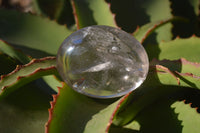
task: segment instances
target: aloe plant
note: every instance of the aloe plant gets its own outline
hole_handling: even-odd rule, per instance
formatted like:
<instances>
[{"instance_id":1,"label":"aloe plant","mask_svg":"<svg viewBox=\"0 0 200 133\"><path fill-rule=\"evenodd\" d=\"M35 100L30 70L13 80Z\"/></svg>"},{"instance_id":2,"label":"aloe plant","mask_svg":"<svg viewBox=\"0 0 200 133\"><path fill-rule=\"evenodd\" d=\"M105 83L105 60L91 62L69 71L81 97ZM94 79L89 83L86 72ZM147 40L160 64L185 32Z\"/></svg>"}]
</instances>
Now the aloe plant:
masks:
<instances>
[{"instance_id":1,"label":"aloe plant","mask_svg":"<svg viewBox=\"0 0 200 133\"><path fill-rule=\"evenodd\" d=\"M200 129L200 105L199 101L200 97L200 58L199 54L200 48L200 27L199 0L184 0L180 2L173 0L148 0L150 1L132 0L123 1L115 0L70 0L53 0L49 1L45 0L33 0L31 13L22 12L5 8L0 8L0 72L1 76L0 85L0 133L41 133L43 132L50 133L137 133L142 132L175 133L198 133ZM132 92L118 99L94 99L80 94L74 91L65 83L61 79L56 69L56 63L55 58L58 49L63 40L70 34L79 29L91 25L107 25L120 28L128 32L144 45L149 57L150 65L149 72L146 81L138 88Z\"/></svg>"}]
</instances>

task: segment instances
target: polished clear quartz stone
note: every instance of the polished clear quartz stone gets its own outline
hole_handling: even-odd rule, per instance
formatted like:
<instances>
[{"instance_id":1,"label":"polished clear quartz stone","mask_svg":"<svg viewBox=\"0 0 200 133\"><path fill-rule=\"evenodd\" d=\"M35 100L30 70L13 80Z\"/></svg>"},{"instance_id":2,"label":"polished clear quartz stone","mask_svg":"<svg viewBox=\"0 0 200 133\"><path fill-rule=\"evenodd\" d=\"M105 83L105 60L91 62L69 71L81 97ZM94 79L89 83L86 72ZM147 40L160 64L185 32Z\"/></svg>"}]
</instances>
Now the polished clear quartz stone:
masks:
<instances>
[{"instance_id":1,"label":"polished clear quartz stone","mask_svg":"<svg viewBox=\"0 0 200 133\"><path fill-rule=\"evenodd\" d=\"M141 44L131 35L119 29L111 27L105 26L90 26L79 30L73 33L65 39L60 48L57 55L57 68L60 74L64 81L76 91L91 97L100 98L109 98L118 97L123 95L135 89L142 84L145 79L148 72L149 65L148 58L146 52Z\"/></svg>"}]
</instances>

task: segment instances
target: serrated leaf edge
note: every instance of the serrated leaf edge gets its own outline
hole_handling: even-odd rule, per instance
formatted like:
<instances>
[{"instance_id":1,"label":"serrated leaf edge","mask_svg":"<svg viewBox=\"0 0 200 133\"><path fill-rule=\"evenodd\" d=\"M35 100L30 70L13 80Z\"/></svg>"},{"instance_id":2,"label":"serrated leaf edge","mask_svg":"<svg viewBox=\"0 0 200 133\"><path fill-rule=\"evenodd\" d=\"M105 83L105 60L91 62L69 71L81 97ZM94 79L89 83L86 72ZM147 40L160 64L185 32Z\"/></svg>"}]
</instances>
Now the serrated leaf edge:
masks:
<instances>
[{"instance_id":1,"label":"serrated leaf edge","mask_svg":"<svg viewBox=\"0 0 200 133\"><path fill-rule=\"evenodd\" d=\"M124 96L123 97L118 103L111 116L108 124L107 125L105 133L108 133L112 123L115 116L118 112L120 107L121 107L121 105L128 97L132 92L130 92Z\"/></svg>"},{"instance_id":2,"label":"serrated leaf edge","mask_svg":"<svg viewBox=\"0 0 200 133\"><path fill-rule=\"evenodd\" d=\"M28 64L22 65L17 65L16 69L14 70L10 73L5 75L1 75L1 81L0 81L1 83L4 79L5 78L17 72L23 68L31 65L35 63L39 63L46 60L54 60L57 58L55 57L44 57L46 58L36 59L32 59Z\"/></svg>"},{"instance_id":3,"label":"serrated leaf edge","mask_svg":"<svg viewBox=\"0 0 200 133\"><path fill-rule=\"evenodd\" d=\"M18 81L23 79L27 77L33 76L33 75L42 71L55 70L56 72L56 66L49 66L51 67L43 68L38 68L31 73L25 76L18 76L15 81L14 81L8 85L4 86L2 86L1 90L0 95L9 87L17 83ZM16 73L22 69L23 68L31 65L35 63L39 63L43 61L50 60L55 60L55 57L47 57L39 59L34 59L29 62L28 64L22 65L18 65L15 70L10 73L6 75L2 75L1 78L0 83L6 78L10 76L15 73Z\"/></svg>"},{"instance_id":4,"label":"serrated leaf edge","mask_svg":"<svg viewBox=\"0 0 200 133\"><path fill-rule=\"evenodd\" d=\"M147 37L156 29L161 26L171 21L173 18L170 18L172 19L158 21L158 23L148 29L143 37L140 41L141 45ZM141 28L143 27L141 26L142 27L138 26L137 26L136 30L132 33L133 37L140 29Z\"/></svg>"},{"instance_id":5,"label":"serrated leaf edge","mask_svg":"<svg viewBox=\"0 0 200 133\"><path fill-rule=\"evenodd\" d=\"M170 74L171 76L172 74L172 78L173 76L176 80L178 85L180 85L180 79L169 69L168 68L161 65L155 65L156 71L156 72L161 73L163 73L163 71Z\"/></svg>"},{"instance_id":6,"label":"serrated leaf edge","mask_svg":"<svg viewBox=\"0 0 200 133\"><path fill-rule=\"evenodd\" d=\"M182 58L175 60L171 60L167 59L159 60L155 58L150 62L150 66L155 66L153 65L158 64L164 62L169 62L167 61L172 62L177 63L175 62L180 63L184 64L182 65L187 65L188 64L192 65L196 67L200 67L200 63L198 62L193 62L186 60L188 59Z\"/></svg>"},{"instance_id":7,"label":"serrated leaf edge","mask_svg":"<svg viewBox=\"0 0 200 133\"><path fill-rule=\"evenodd\" d=\"M56 104L58 98L60 94L61 89L64 87L65 83L63 82L61 82L62 86L61 87L57 87L58 89L58 93L53 95L52 94L53 99L54 100L50 102L51 107L52 108L48 109L49 113L49 118L45 125L45 133L49 133L49 124L51 123L53 116L53 110Z\"/></svg>"}]
</instances>

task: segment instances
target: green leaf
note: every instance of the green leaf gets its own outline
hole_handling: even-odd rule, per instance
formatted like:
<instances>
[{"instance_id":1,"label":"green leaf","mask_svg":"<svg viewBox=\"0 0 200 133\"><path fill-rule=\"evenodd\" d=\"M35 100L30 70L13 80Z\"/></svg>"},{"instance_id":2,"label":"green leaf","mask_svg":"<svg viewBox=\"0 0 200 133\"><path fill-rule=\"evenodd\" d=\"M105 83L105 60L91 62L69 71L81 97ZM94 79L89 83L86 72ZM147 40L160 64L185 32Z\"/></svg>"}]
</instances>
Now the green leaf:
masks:
<instances>
[{"instance_id":1,"label":"green leaf","mask_svg":"<svg viewBox=\"0 0 200 133\"><path fill-rule=\"evenodd\" d=\"M0 98L2 98L6 96L17 89L30 82L41 77L42 76L53 74L57 74L57 72L55 66L55 58L53 57L45 57L47 58L39 59L34 59L29 63L25 65L21 66L19 66L12 72L7 75L1 76L0 86L1 90L1 93Z\"/></svg>"},{"instance_id":2,"label":"green leaf","mask_svg":"<svg viewBox=\"0 0 200 133\"><path fill-rule=\"evenodd\" d=\"M61 87L62 85L60 80L58 80L58 78L54 75L50 75L46 76L43 76L42 78L45 82L46 83L56 92L58 92L58 87Z\"/></svg>"},{"instance_id":3,"label":"green leaf","mask_svg":"<svg viewBox=\"0 0 200 133\"><path fill-rule=\"evenodd\" d=\"M56 54L58 49L62 42L71 32L64 26L59 25L55 22L43 17L31 15L31 14L17 12L17 11L8 10L4 9L0 9L0 37L1 39L6 41L11 44L17 45L22 51L25 50L30 50L26 53L34 57L40 57L46 55L54 55ZM38 55L38 54L38 53L42 55Z\"/></svg>"},{"instance_id":4,"label":"green leaf","mask_svg":"<svg viewBox=\"0 0 200 133\"><path fill-rule=\"evenodd\" d=\"M146 9L146 13L148 14L150 18L150 22L158 21L164 19L172 17L170 6L170 1L168 0L161 0L163 1L157 0L153 0L149 1L143 5L143 8ZM156 35L157 33L156 40L158 42L160 42L164 40L166 41L171 40L173 36L172 35L171 31L172 27L172 24L169 23L160 28L155 31Z\"/></svg>"},{"instance_id":5,"label":"green leaf","mask_svg":"<svg viewBox=\"0 0 200 133\"><path fill-rule=\"evenodd\" d=\"M186 104L182 101L179 101L174 103L171 105L171 109L172 107L177 115L178 113L178 120L181 121L181 125L183 126L182 133L189 133L187 132L198 133L200 129L200 127L198 126L200 123L200 113L196 111L198 110L196 109L191 107L191 104Z\"/></svg>"},{"instance_id":6,"label":"green leaf","mask_svg":"<svg viewBox=\"0 0 200 133\"><path fill-rule=\"evenodd\" d=\"M41 90L40 85L38 85L34 82L26 85L22 87L18 90L12 93L7 97L4 99L0 101L0 131L3 133L44 133L44 130L45 124L48 119L48 109L50 106L49 101L52 100L52 97Z\"/></svg>"},{"instance_id":7,"label":"green leaf","mask_svg":"<svg viewBox=\"0 0 200 133\"><path fill-rule=\"evenodd\" d=\"M126 2L117 0L116 1L112 0L111 3L111 7L113 14L114 12L116 16L115 18L118 25L124 30L128 32L132 32L139 26L146 25L144 24L155 22L169 18L173 18L172 17L169 0L161 0L163 1L157 0L127 0ZM172 36L171 31L172 25L169 23L160 28L150 36L148 42L158 42L162 40L171 40Z\"/></svg>"},{"instance_id":8,"label":"green leaf","mask_svg":"<svg viewBox=\"0 0 200 133\"><path fill-rule=\"evenodd\" d=\"M98 112L102 109L107 105L101 104L99 104L93 100L89 98L75 92L65 84L63 82L64 86L62 88L61 87L57 96L54 96L54 101L51 103L52 107L50 110L49 115L50 115L46 130L47 133L53 133L57 132L62 133L67 132L80 133L84 132L84 130L85 126L90 119L91 119L92 115Z\"/></svg>"},{"instance_id":9,"label":"green leaf","mask_svg":"<svg viewBox=\"0 0 200 133\"><path fill-rule=\"evenodd\" d=\"M158 21L153 22L146 24L139 28L139 26L133 34L134 37L141 43L143 43L146 38L153 32L157 29L170 22L176 19L177 18L168 18L170 19L166 19Z\"/></svg>"},{"instance_id":10,"label":"green leaf","mask_svg":"<svg viewBox=\"0 0 200 133\"><path fill-rule=\"evenodd\" d=\"M31 58L16 50L12 47L7 44L1 40L0 41L0 52L1 52L8 55L14 59L18 60L19 61L24 64L28 63L31 59Z\"/></svg>"},{"instance_id":11,"label":"green leaf","mask_svg":"<svg viewBox=\"0 0 200 133\"><path fill-rule=\"evenodd\" d=\"M116 112L115 112L120 106L126 98L126 97L123 98L111 104L109 100L105 101L92 99L85 96L74 91L65 84L63 84L63 87L59 89L59 91L58 95L54 96L54 100L51 104L52 106L50 110L50 117L46 128L46 132L49 133L53 133L57 132L62 133L68 132L79 133L102 133L107 132L112 122L112 118L113 118Z\"/></svg>"},{"instance_id":12,"label":"green leaf","mask_svg":"<svg viewBox=\"0 0 200 133\"><path fill-rule=\"evenodd\" d=\"M200 48L200 38L193 36L195 37L193 37L186 39L177 38L177 39L167 42L162 42L158 45L148 45L150 46L146 47L146 50L150 60L151 60L154 58L156 58L160 60L165 59L176 60L180 58L185 58L190 61L195 62L200 62L199 54Z\"/></svg>"},{"instance_id":13,"label":"green leaf","mask_svg":"<svg viewBox=\"0 0 200 133\"><path fill-rule=\"evenodd\" d=\"M152 133L156 131L156 132L169 133L179 133L177 132L186 133L190 132L194 133L198 133L200 129L198 125L200 124L200 113L198 113L196 109L191 107L190 104L186 104L182 101L177 101L171 98L167 97L168 98L162 98L158 100L143 110L136 116L134 121L131 123L136 122L140 125L139 126L138 132L147 132ZM129 125L128 129L131 129L138 125L131 124L133 125Z\"/></svg>"},{"instance_id":14,"label":"green leaf","mask_svg":"<svg viewBox=\"0 0 200 133\"><path fill-rule=\"evenodd\" d=\"M109 8L109 4L107 3L103 0L71 0L72 7L73 9L76 22L78 30L79 29L87 26L94 25L107 25L111 26L116 27L115 21L113 16Z\"/></svg>"},{"instance_id":15,"label":"green leaf","mask_svg":"<svg viewBox=\"0 0 200 133\"><path fill-rule=\"evenodd\" d=\"M100 133L104 133L102 132L108 133L110 129L110 127L116 114L121 106L126 102L126 100L130 93L126 95L117 101L98 112L97 114L93 115L92 119L89 121L88 122L85 128L84 132L87 133L94 133L92 132ZM98 119L98 123L97 125L97 121Z\"/></svg>"},{"instance_id":16,"label":"green leaf","mask_svg":"<svg viewBox=\"0 0 200 133\"><path fill-rule=\"evenodd\" d=\"M173 61L168 61L168 60L152 62L150 68L149 73L146 80L141 87L134 91L132 95L133 96L129 96L128 100L130 104L127 106L120 108L119 113L119 115L118 113L114 122L117 125L122 125L126 124L132 120L138 113L146 107L153 103L155 101L162 97L173 94L184 89L183 87L188 87L200 89L200 82L199 78L200 70L199 64L190 62L184 59L179 59L181 60ZM194 72L197 76L194 75L189 72ZM169 67L168 68L164 67L165 66Z\"/></svg>"}]
</instances>

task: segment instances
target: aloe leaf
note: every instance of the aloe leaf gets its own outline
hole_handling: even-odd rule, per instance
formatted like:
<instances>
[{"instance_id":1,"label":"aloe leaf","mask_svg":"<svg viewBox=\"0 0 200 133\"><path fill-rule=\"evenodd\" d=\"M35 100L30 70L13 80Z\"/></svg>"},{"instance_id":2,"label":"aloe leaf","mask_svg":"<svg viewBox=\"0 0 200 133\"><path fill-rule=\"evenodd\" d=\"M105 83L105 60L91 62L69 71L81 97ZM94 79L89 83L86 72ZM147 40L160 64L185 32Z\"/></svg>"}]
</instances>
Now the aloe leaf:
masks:
<instances>
[{"instance_id":1,"label":"aloe leaf","mask_svg":"<svg viewBox=\"0 0 200 133\"><path fill-rule=\"evenodd\" d=\"M110 10L109 8L109 4L107 3L103 0L71 0L71 2L75 18L78 30L79 29L87 26L94 25L106 25L116 27L115 21L113 15Z\"/></svg>"},{"instance_id":2,"label":"aloe leaf","mask_svg":"<svg viewBox=\"0 0 200 133\"><path fill-rule=\"evenodd\" d=\"M138 132L155 132L155 129L157 132L168 133L175 133L179 132L184 133L192 132L194 133L198 133L200 128L199 129L200 117L200 113L198 113L196 109L191 107L191 104L185 104L184 101L178 101L174 100L168 97L163 99L163 98L147 107L139 114L138 114L133 122L137 122L139 125ZM129 129L134 127L136 125L130 125Z\"/></svg>"},{"instance_id":3,"label":"aloe leaf","mask_svg":"<svg viewBox=\"0 0 200 133\"><path fill-rule=\"evenodd\" d=\"M58 95L54 96L54 100L51 104L52 107L49 111L49 120L46 126L46 133L53 133L57 132L61 133L68 132L80 133L84 132L84 130L85 126L92 116L93 115L97 113L102 109L106 107L106 105L95 102L94 100L82 95L75 92L65 84L63 82L63 87L59 88L59 92Z\"/></svg>"},{"instance_id":4,"label":"aloe leaf","mask_svg":"<svg viewBox=\"0 0 200 133\"><path fill-rule=\"evenodd\" d=\"M193 36L193 37L185 39L178 38L174 40L167 42L162 42L158 45L150 45L147 47L146 48L150 61L151 60L154 58L156 58L160 60L165 59L176 60L183 57L190 61L195 62L200 62L199 54L200 48L200 38ZM178 53L177 51L178 49Z\"/></svg>"},{"instance_id":5,"label":"aloe leaf","mask_svg":"<svg viewBox=\"0 0 200 133\"><path fill-rule=\"evenodd\" d=\"M173 108L175 113L178 114L178 120L181 121L181 125L183 126L182 131L182 133L186 133L190 132L197 133L199 132L200 128L198 125L200 124L200 113L198 112L197 111L198 108L193 108L191 107L192 103L188 104L186 104L182 101L178 101L174 103L171 106L171 108Z\"/></svg>"},{"instance_id":6,"label":"aloe leaf","mask_svg":"<svg viewBox=\"0 0 200 133\"><path fill-rule=\"evenodd\" d=\"M16 50L11 46L10 46L6 43L4 41L0 40L0 52L1 52L8 55L14 59L18 60L19 61L24 64L28 63L31 59L31 58Z\"/></svg>"},{"instance_id":7,"label":"aloe leaf","mask_svg":"<svg viewBox=\"0 0 200 133\"><path fill-rule=\"evenodd\" d=\"M18 61L19 61L23 64L25 64L31 61L31 57L29 57L25 55L21 52L15 49L11 46L2 41L0 41L0 52L2 52L17 60ZM59 82L55 75L51 75L47 76L43 76L42 78L50 87L51 88L57 92L57 87L62 85L61 84L60 81ZM15 66L11 65L13 64L7 65L5 67L2 65L1 66L0 68L3 69L2 72L1 74L0 72L0 75L6 74L14 70L16 65L17 65L15 62ZM3 63L3 62L1 59L2 63L0 64L4 64L4 65L8 63L7 62ZM6 73L3 73L7 71L6 69L10 70ZM11 68L12 66L12 69L7 69L10 68Z\"/></svg>"},{"instance_id":8,"label":"aloe leaf","mask_svg":"<svg viewBox=\"0 0 200 133\"><path fill-rule=\"evenodd\" d=\"M18 48L21 48L22 52L25 48L28 49L32 49L28 51L28 54L32 54L30 55L34 57L39 53L34 52L34 50L39 52L40 53L45 53L45 55L54 55L56 54L58 49L62 42L71 32L64 26L59 25L55 22L43 17L31 15L31 14L17 12L17 11L8 10L4 9L0 9L0 37L1 39L6 41L10 44L13 44L19 46Z\"/></svg>"},{"instance_id":9,"label":"aloe leaf","mask_svg":"<svg viewBox=\"0 0 200 133\"><path fill-rule=\"evenodd\" d=\"M143 43L146 38L153 32L157 29L170 22L178 18L168 18L170 19L166 19L159 21L157 21L149 23L137 28L136 30L133 34L134 37L141 43Z\"/></svg>"},{"instance_id":10,"label":"aloe leaf","mask_svg":"<svg viewBox=\"0 0 200 133\"><path fill-rule=\"evenodd\" d=\"M155 63L150 63L154 66L150 66L150 70L146 80L142 86L133 92L132 96L129 97L129 99L132 99L129 105L124 108L127 108L123 111L124 107L119 109L119 114L116 115L114 122L117 125L122 125L126 124L136 117L136 115L146 107L153 103L155 101L162 97L173 94L184 89L183 87L187 87L200 89L200 78L199 76L200 68L198 63L194 63L187 61L184 59L179 59L181 60L172 61L166 60L162 61L158 61ZM197 76L194 75L189 72L194 72ZM166 66L167 67L161 66L161 65L161 64Z\"/></svg>"},{"instance_id":11,"label":"aloe leaf","mask_svg":"<svg viewBox=\"0 0 200 133\"><path fill-rule=\"evenodd\" d=\"M156 0L152 0L150 1L149 2L149 3L143 5L144 9L146 9L146 13L150 16L150 21L152 22L157 21L163 19L172 17L170 6L170 1L168 0L162 0L164 1ZM164 26L156 30L155 33L157 34L156 39L157 42L163 41L163 40L167 41L172 39L172 35L171 31L172 27L172 24L169 23Z\"/></svg>"},{"instance_id":12,"label":"aloe leaf","mask_svg":"<svg viewBox=\"0 0 200 133\"><path fill-rule=\"evenodd\" d=\"M51 104L52 106L49 112L50 114L49 120L46 127L46 132L49 133L59 132L60 133L68 132L79 133L94 133L92 132L99 133L104 133L108 132L109 128L109 127L112 123L112 120L116 112L115 112L125 100L127 96L120 99L113 103L110 103L110 101L104 101L92 99L78 93L74 91L65 84L63 82L63 87L59 88L59 92L58 94L54 96L54 100Z\"/></svg>"},{"instance_id":13,"label":"aloe leaf","mask_svg":"<svg viewBox=\"0 0 200 133\"><path fill-rule=\"evenodd\" d=\"M171 85L187 87L195 88L200 89L200 84L199 80L200 78L199 76L188 72L189 73L185 73L173 72L167 68L162 66L156 65L158 66L155 66L156 69L152 71L150 69L150 73L154 74L152 75L151 74L148 76L152 76L152 78L151 80L150 78L148 82L147 80L147 84L149 84L149 88L151 86L157 86L155 85L159 86L160 82L163 85ZM157 81L156 80L157 77L159 80L159 82ZM151 83L156 83L153 85L149 83Z\"/></svg>"},{"instance_id":14,"label":"aloe leaf","mask_svg":"<svg viewBox=\"0 0 200 133\"><path fill-rule=\"evenodd\" d=\"M145 24L162 20L165 20L166 18L170 18L174 15L171 14L170 4L169 0L161 0L163 1L157 0L147 0L143 1L139 0L136 0L132 1L130 0L125 2L123 1L111 1L111 7L112 11L116 14L116 21L120 28L121 26L122 28L122 29L128 32L132 32L139 26L141 26ZM172 36L171 29L173 24L169 23L161 27L155 31L153 33L149 39L148 41L152 43L153 42L159 42L163 40L171 40ZM129 15L124 15L127 14Z\"/></svg>"},{"instance_id":15,"label":"aloe leaf","mask_svg":"<svg viewBox=\"0 0 200 133\"><path fill-rule=\"evenodd\" d=\"M44 126L46 122L48 119L48 109L50 106L49 101L53 100L52 99L51 96L42 91L40 87L33 82L26 85L22 87L18 90L12 93L7 97L0 101L0 131L3 133L28 133L26 132L33 133L44 133Z\"/></svg>"},{"instance_id":16,"label":"aloe leaf","mask_svg":"<svg viewBox=\"0 0 200 133\"><path fill-rule=\"evenodd\" d=\"M0 98L2 98L6 96L20 87L34 80L46 75L55 74L57 73L55 66L55 57L45 57L47 58L39 59L34 59L29 63L25 65L21 66L19 66L12 72L6 75L1 76L0 87L1 89Z\"/></svg>"},{"instance_id":17,"label":"aloe leaf","mask_svg":"<svg viewBox=\"0 0 200 133\"><path fill-rule=\"evenodd\" d=\"M116 102L112 104L107 107L98 104L98 103L86 97L75 92L68 87L64 83L64 86L60 90L58 95L54 96L54 100L51 105L52 105L50 112L50 117L46 129L47 132L65 132L71 129L75 132L88 132L86 133L93 132L108 132L110 128L110 123L111 125L114 118L116 125L117 118L123 114L121 112L115 116L118 111L120 111L120 107L124 101L127 97ZM174 87L174 89L166 89L168 88L160 89L158 88L146 91L145 95L139 95L140 99L136 101L136 103L133 102L130 107L126 108L125 114L126 116L123 115L123 120L127 118L130 119L129 121L139 112L145 107L164 95L168 95L176 92L180 89ZM164 84L175 85L179 86L178 82L176 81L176 77L171 73L164 73L165 69L158 67L158 71L154 71L155 76L160 74L161 80L164 80L165 82L161 84L150 82L147 86L153 83L153 87L158 87ZM169 65L170 64L181 64L180 61L176 61L172 62L168 61L161 61L153 64L165 64ZM194 65L199 65L191 62L187 62L189 66L185 67L183 72L188 71L187 67L191 67L190 69L200 69ZM155 80L151 73L149 78ZM77 119L76 114L79 112L80 114ZM189 86L186 83L186 85L181 82L181 85ZM158 72L159 69L162 69L162 72ZM96 108L100 105L103 108ZM99 120L97 125L96 122L97 118ZM89 121L88 117L93 117ZM173 68L174 70L178 70L178 68ZM164 79L172 79L172 82L169 80ZM76 129L77 126L81 128ZM179 66L180 65L175 65L175 67ZM134 115L134 116L130 116L129 114ZM195 83L199 85L199 82ZM81 112L79 111L81 107ZM70 118L67 116L71 116ZM70 102L73 101L73 103Z\"/></svg>"},{"instance_id":18,"label":"aloe leaf","mask_svg":"<svg viewBox=\"0 0 200 133\"><path fill-rule=\"evenodd\" d=\"M61 87L62 85L60 80L54 75L50 75L46 76L43 76L42 78L50 87L51 88L55 91L58 92L58 87Z\"/></svg>"}]
</instances>

